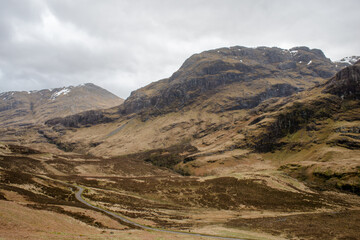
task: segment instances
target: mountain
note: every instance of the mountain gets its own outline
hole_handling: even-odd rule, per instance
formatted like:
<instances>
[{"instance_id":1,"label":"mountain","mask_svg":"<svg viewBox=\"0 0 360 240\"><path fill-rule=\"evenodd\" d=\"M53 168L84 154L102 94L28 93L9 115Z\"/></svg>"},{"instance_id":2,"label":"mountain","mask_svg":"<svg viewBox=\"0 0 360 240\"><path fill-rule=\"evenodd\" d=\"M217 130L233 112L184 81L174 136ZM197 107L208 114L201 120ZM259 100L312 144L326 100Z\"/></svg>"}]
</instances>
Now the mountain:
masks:
<instances>
[{"instance_id":1,"label":"mountain","mask_svg":"<svg viewBox=\"0 0 360 240\"><path fill-rule=\"evenodd\" d=\"M328 78L334 75L341 67L327 58L321 50L304 47L295 47L291 49L270 48L266 47L250 48L236 46L235 47L216 49L193 55L169 78L152 83L131 93L130 97L118 109L105 112L89 112L72 116L63 120L57 119L48 122L51 126L59 122L67 126L76 126L108 122L133 114L141 115L143 121L153 116L184 110L191 105L200 105L209 112L221 112L233 110L250 109L269 98L287 96L324 82Z\"/></svg>"},{"instance_id":2,"label":"mountain","mask_svg":"<svg viewBox=\"0 0 360 240\"><path fill-rule=\"evenodd\" d=\"M348 56L350 57L345 57L340 60L335 62L338 65L342 67L346 67L354 64L358 61L360 60L360 56Z\"/></svg>"},{"instance_id":3,"label":"mountain","mask_svg":"<svg viewBox=\"0 0 360 240\"><path fill-rule=\"evenodd\" d=\"M340 69L318 49L310 49L306 47L296 47L288 50L284 49L263 47L253 48L237 47L224 48L207 51L192 56L184 62L180 69L169 78L151 84L132 93L130 97L126 100L121 111L124 115L139 112L150 112L154 114L179 110L195 101L200 96L207 98L216 97L216 104L221 105L221 109L212 104L213 111L219 111L237 109L247 109L252 108L267 98L285 96L321 83L327 78L331 77Z\"/></svg>"},{"instance_id":4,"label":"mountain","mask_svg":"<svg viewBox=\"0 0 360 240\"><path fill-rule=\"evenodd\" d=\"M181 236L190 239L201 238L198 233L242 239L357 239L359 235L360 206L360 61L344 67L330 61L320 50L299 47L288 50L261 47L257 48L234 47L208 51L191 56L171 77L151 84L134 92L123 104L106 109L87 111L64 117L58 117L46 120L45 124L7 127L0 131L0 140L8 142L0 144L0 212L4 227L0 232L11 239L15 236L38 236L52 238L54 233L66 236L78 236L80 232L83 238L90 239L100 235L106 238L133 238L146 239L156 237L171 239L176 238L170 230L163 233L139 230L137 225L122 221L116 222L98 209L108 209L132 221L152 227L186 232L195 235ZM76 186L87 187L81 197L91 204L85 205L75 199ZM68 91L60 88L54 95L63 95ZM34 224L31 220L33 216L42 219Z\"/></svg>"},{"instance_id":5,"label":"mountain","mask_svg":"<svg viewBox=\"0 0 360 240\"><path fill-rule=\"evenodd\" d=\"M356 133L358 121L357 74L358 62L337 72L338 66L326 57L320 50L298 47L289 50L263 47L255 48L233 47L207 51L190 57L170 78L158 81L136 91L121 105L108 109L87 111L65 117L57 117L46 121L46 126L36 129L27 130L20 139L28 139L22 143L31 146L55 146L61 150L92 154L96 156L116 156L150 151L153 157L144 159L160 166L168 167L185 174L200 175L223 172L232 172L236 170L239 163L237 159L267 159L271 162L269 167L274 168L272 160L280 154L284 160L283 164L275 164L277 168L286 168L287 163L286 152L291 156L298 156L299 169L307 168L301 164L305 160L313 159L313 166L323 167L322 158L327 155L327 162L336 161L335 148L340 147L338 151L354 159L360 147ZM295 150L302 153L305 148L309 154L313 151L323 152L304 159L305 154L296 155ZM356 131L348 134L339 133L343 123L349 131ZM344 175L354 170L342 169ZM314 177L309 169L308 179Z\"/></svg>"},{"instance_id":6,"label":"mountain","mask_svg":"<svg viewBox=\"0 0 360 240\"><path fill-rule=\"evenodd\" d=\"M298 94L270 103L264 103L253 110L252 119L247 125L237 132L243 135L243 139L238 142L238 148L249 148L265 154L267 158L278 162L278 168L311 183L321 184L360 194L360 176L358 170L360 162L360 60L356 63L342 70L323 84Z\"/></svg>"},{"instance_id":7,"label":"mountain","mask_svg":"<svg viewBox=\"0 0 360 240\"><path fill-rule=\"evenodd\" d=\"M327 169L334 172L339 171L346 176L355 170L351 168L339 168L344 165L337 162L337 155L344 154L352 163L346 166L355 166L359 160L357 156L360 145L357 134L359 110L358 105L358 63L345 68L336 73L336 63L331 62L320 50L299 47L288 50L261 47L254 49L236 47L208 51L192 56L168 79L158 81L136 91L120 106L107 110L83 113L63 118L50 119L47 123L53 141L72 150L101 156L105 155L114 156L132 153L152 151L153 157L146 160L162 166L166 166L183 173L197 175L236 171L240 159L251 159L256 162L260 159L266 159L271 162L267 167L286 168L292 156L297 156L297 169L307 169L307 163L318 167L317 171ZM272 161L280 155L284 161L281 165ZM309 179L315 178L311 169L305 177ZM343 179L343 182L357 190L357 186ZM307 157L313 151L322 152ZM327 164L321 163L325 157ZM333 180L337 185L339 180Z\"/></svg>"},{"instance_id":8,"label":"mountain","mask_svg":"<svg viewBox=\"0 0 360 240\"><path fill-rule=\"evenodd\" d=\"M117 154L141 151L157 148L169 147L185 139L192 139L201 132L210 132L209 128L213 128L223 122L236 122L248 117L248 112L266 100L288 96L323 83L340 69L318 49L310 49L306 47L296 47L288 50L272 47L245 48L236 46L228 48L215 49L191 56L170 78L155 82L133 92L129 98L120 106L107 110L85 112L63 118L50 119L46 122L48 126L59 126L75 128L86 126L91 128L76 129L77 133L72 133L62 138L62 141L70 142L74 147L78 145L94 154ZM103 130L95 130L100 134L91 134L92 126ZM127 134L121 134L132 127L135 132L129 130ZM118 147L117 142L124 147ZM86 137L89 133L93 137ZM233 145L230 140L227 144Z\"/></svg>"},{"instance_id":9,"label":"mountain","mask_svg":"<svg viewBox=\"0 0 360 240\"><path fill-rule=\"evenodd\" d=\"M123 100L111 93L91 83L88 83L77 86L72 86L60 88L17 92L16 91L0 93L0 127L20 125L22 126L42 123L49 119L57 117L63 117L85 111L109 108L121 104Z\"/></svg>"},{"instance_id":10,"label":"mountain","mask_svg":"<svg viewBox=\"0 0 360 240\"><path fill-rule=\"evenodd\" d=\"M16 91L0 93L0 141L2 142L19 144L25 146L31 146L42 151L61 152L53 143L50 139L45 137L43 133L47 129L44 125L45 121L58 117L64 117L86 111L98 111L101 109L105 109L119 105L123 103L123 100L108 91L90 83L74 86L51 89L47 89L35 91L28 91L16 92Z\"/></svg>"}]
</instances>

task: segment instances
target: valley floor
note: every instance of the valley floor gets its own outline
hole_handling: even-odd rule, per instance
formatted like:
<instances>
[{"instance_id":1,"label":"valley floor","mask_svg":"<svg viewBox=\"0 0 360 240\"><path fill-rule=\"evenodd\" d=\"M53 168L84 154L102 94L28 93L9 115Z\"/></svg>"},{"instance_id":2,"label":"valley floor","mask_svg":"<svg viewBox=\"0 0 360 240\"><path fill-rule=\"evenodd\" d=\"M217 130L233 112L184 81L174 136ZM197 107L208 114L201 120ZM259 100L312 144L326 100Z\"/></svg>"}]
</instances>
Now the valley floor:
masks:
<instances>
[{"instance_id":1,"label":"valley floor","mask_svg":"<svg viewBox=\"0 0 360 240\"><path fill-rule=\"evenodd\" d=\"M207 237L187 236L174 233L159 232L141 229L80 203L75 197L76 188L69 184L84 186L85 190L82 196L87 202L125 217L134 222L151 227L225 237L248 239L359 239L360 213L360 198L356 195L330 190L310 188L303 183L277 170L261 170L251 173L247 172L205 177L192 177L182 176L163 168L159 168L141 160L113 159L104 159L74 154L60 155L21 151L3 147L0 158L0 239L211 239Z\"/></svg>"}]
</instances>

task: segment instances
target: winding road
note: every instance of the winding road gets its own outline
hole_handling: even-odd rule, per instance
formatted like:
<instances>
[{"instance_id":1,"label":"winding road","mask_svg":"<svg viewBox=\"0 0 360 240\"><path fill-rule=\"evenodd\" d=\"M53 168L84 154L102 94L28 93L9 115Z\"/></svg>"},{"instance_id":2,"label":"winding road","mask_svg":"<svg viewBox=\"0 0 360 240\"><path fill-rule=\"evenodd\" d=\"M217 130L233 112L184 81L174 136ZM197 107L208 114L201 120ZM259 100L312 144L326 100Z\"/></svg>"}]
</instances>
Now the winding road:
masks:
<instances>
[{"instance_id":1,"label":"winding road","mask_svg":"<svg viewBox=\"0 0 360 240\"><path fill-rule=\"evenodd\" d=\"M160 229L147 226L134 222L122 216L109 211L95 206L86 201L82 198L82 194L84 190L84 188L79 186L75 186L78 190L75 194L77 200L86 205L94 209L96 209L103 212L131 225L138 227L142 229L160 232L170 233L186 235L191 236L203 237L215 239L232 240L247 240L245 239L244 239L228 237L215 236L197 233L185 232L168 230L164 229Z\"/></svg>"}]
</instances>

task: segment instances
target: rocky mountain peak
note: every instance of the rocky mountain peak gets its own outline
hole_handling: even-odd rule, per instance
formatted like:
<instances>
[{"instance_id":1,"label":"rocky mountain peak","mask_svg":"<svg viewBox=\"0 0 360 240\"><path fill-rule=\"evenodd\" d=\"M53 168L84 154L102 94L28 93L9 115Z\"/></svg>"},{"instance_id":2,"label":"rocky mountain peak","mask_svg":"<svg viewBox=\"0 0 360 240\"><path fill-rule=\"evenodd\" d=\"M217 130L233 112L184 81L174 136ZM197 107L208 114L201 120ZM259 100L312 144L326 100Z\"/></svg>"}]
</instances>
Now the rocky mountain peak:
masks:
<instances>
[{"instance_id":1,"label":"rocky mountain peak","mask_svg":"<svg viewBox=\"0 0 360 240\"><path fill-rule=\"evenodd\" d=\"M138 112L143 110L156 112L158 113L163 112L174 111L189 104L201 95L205 95L209 93L213 94L223 88L230 85L252 84L261 79L277 79L261 83L263 89L255 91L265 92L275 84L280 84L280 86L289 85L300 90L313 86L331 77L340 69L318 49L311 49L307 47L296 47L289 49L283 49L275 47L265 47L249 48L241 46L234 46L234 47L214 49L193 55L183 63L179 70L174 73L171 77L151 84L138 90L133 92L130 97L126 100L120 112L124 114L128 114ZM290 93L291 91L279 91Z\"/></svg>"},{"instance_id":2,"label":"rocky mountain peak","mask_svg":"<svg viewBox=\"0 0 360 240\"><path fill-rule=\"evenodd\" d=\"M220 59L229 58L235 61L239 61L243 63L245 60L250 61L250 60L254 61L258 64L265 64L282 63L286 61L291 61L307 63L312 60L318 59L324 61L331 62L331 60L327 58L321 50L317 49L311 49L307 47L294 47L290 49L283 49L275 47L265 47L249 48L241 46L236 46L228 48L221 48L213 50L206 51L199 54L195 54L188 59L183 64L180 69L184 69L189 67L204 60L208 60L216 58Z\"/></svg>"}]
</instances>

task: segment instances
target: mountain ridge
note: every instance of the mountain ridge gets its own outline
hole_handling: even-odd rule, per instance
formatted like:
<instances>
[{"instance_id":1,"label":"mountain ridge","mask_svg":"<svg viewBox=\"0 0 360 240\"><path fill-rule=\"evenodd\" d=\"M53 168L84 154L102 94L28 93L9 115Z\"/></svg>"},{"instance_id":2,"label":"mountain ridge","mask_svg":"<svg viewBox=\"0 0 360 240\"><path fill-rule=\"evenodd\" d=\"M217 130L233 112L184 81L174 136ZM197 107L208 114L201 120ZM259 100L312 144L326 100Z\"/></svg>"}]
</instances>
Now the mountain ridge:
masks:
<instances>
[{"instance_id":1,"label":"mountain ridge","mask_svg":"<svg viewBox=\"0 0 360 240\"><path fill-rule=\"evenodd\" d=\"M240 149L248 153L265 154L274 151L286 149L294 144L300 147L305 143L292 142L282 138L298 133L305 128L318 134L314 129L320 129L309 122L318 121L325 126L323 119L334 121L331 114L344 115L349 114L348 110L341 112L342 100L347 101L352 89L358 86L356 78L358 63L343 69L336 74L336 63L331 62L320 50L298 47L289 50L262 47L254 49L236 47L206 51L201 54L196 54L185 61L181 68L170 77L151 84L134 92L123 104L109 109L88 111L62 118L54 118L46 121L46 129L34 133L37 137L49 142L66 151L75 151L103 156L107 155L112 156L157 150L173 152L176 148L177 160L169 166L180 171L186 170L193 174L202 174L209 165L201 162L204 156L227 154L233 158L232 154ZM333 140L309 140L323 143L357 147L357 141L349 138L342 140L335 136ZM159 104L163 97L171 93L183 84L185 90L169 99L170 104ZM356 117L346 117L350 121L349 125L356 125ZM246 58L236 59L240 55L251 56ZM345 91L349 92L344 96L338 93ZM268 77L275 72L277 77ZM249 74L244 80L240 77ZM293 66L284 68L284 64ZM256 62L252 59L261 58ZM325 127L329 132L334 131ZM249 66L243 66L246 62ZM187 149L193 149L190 153ZM185 100L181 102L185 95Z\"/></svg>"},{"instance_id":2,"label":"mountain ridge","mask_svg":"<svg viewBox=\"0 0 360 240\"><path fill-rule=\"evenodd\" d=\"M121 104L123 100L115 95L91 83L87 83L76 86L72 86L59 88L28 91L13 91L0 93L0 117L2 121L0 125L5 126L20 124L36 124L55 117L64 117L73 114L92 109L93 110L107 108Z\"/></svg>"},{"instance_id":3,"label":"mountain ridge","mask_svg":"<svg viewBox=\"0 0 360 240\"><path fill-rule=\"evenodd\" d=\"M250 81L261 78L300 78L304 76L311 78L315 82L320 80L315 78L327 78L336 73L337 69L336 64L332 63L330 59L326 58L322 51L318 49L310 49L306 47L296 47L289 50L277 48L257 47L259 48L248 48L236 46L237 47L223 48L206 51L199 54L195 54L186 60L179 69L170 78L162 80L157 84L153 83L138 90L133 92L125 101L123 107L120 111L125 114L141 111L141 109L151 107L159 109L164 109L168 105L176 101L179 102L171 108L181 108L189 102L203 93L227 84ZM295 84L296 87L309 87L303 83ZM291 75L297 71L301 72L295 76Z\"/></svg>"},{"instance_id":4,"label":"mountain ridge","mask_svg":"<svg viewBox=\"0 0 360 240\"><path fill-rule=\"evenodd\" d=\"M99 123L111 121L123 116L141 115L143 120L159 115L181 110L196 102L210 102L209 111L217 112L254 107L262 101L272 97L278 97L287 96L294 93L322 83L328 78L334 75L341 67L334 63L319 49L311 49L307 47L296 47L288 49L262 47L250 48L235 46L235 47L215 49L192 55L182 65L171 77L154 82L133 92L118 109L112 109L107 113L103 111L96 114ZM74 126L94 124L91 117L91 113L83 113L78 116L69 117L65 121L67 126ZM48 123L53 125L62 121L61 119L51 119ZM220 91L216 100L210 100ZM227 90L227 95L220 93ZM217 105L216 101L221 102Z\"/></svg>"},{"instance_id":5,"label":"mountain ridge","mask_svg":"<svg viewBox=\"0 0 360 240\"><path fill-rule=\"evenodd\" d=\"M296 74L293 79L253 79L249 82L237 82L226 85L217 85L216 89L203 89L206 93L197 95L189 105L169 111L163 111L150 107L149 111L126 114L121 112L127 102L118 107L96 113L71 116L63 119L49 120L47 123L50 128L59 128L65 133L61 138L61 142L70 144L74 150L87 151L95 155L119 155L140 152L155 151L148 161L165 166L186 174L197 175L234 171L233 166L240 164L238 159L246 158L256 162L260 159L272 159L286 153L297 157L296 168L292 167L290 158L282 157L285 161L276 167L295 175L300 175L304 178L322 182L331 186L341 188L340 183L356 191L360 187L354 183L353 168L360 160L356 155L360 150L359 136L357 132L360 114L358 106L359 94L359 62L343 69L327 78L311 77L318 72L324 73L324 66L319 63L321 69L314 69L313 73L306 72L307 78L300 78ZM319 177L327 171L337 172L332 183ZM347 166L341 169L342 163L338 163L334 148L338 152L343 152ZM246 87L260 91L241 97L242 92L237 90ZM160 92L155 84L151 84L149 95ZM156 151L173 153L172 158L164 157L168 155L157 155ZM324 58L325 66L336 66L329 60ZM338 172L347 177L343 179L335 179ZM306 88L299 90L298 84L306 84ZM88 137L92 131L101 134ZM318 57L323 58L323 54L315 50ZM291 51L310 51L297 48ZM191 60L183 64L189 68ZM175 73L173 82L178 77L180 73ZM161 80L160 85L170 80ZM329 76L332 68L324 75ZM313 59L306 63L306 69L310 61L317 61ZM309 172L301 173L305 168ZM139 89L140 94L145 89ZM152 111L159 111L154 115Z\"/></svg>"},{"instance_id":6,"label":"mountain ridge","mask_svg":"<svg viewBox=\"0 0 360 240\"><path fill-rule=\"evenodd\" d=\"M331 62L321 51L302 47L289 50L274 48L244 49L240 47L213 50L189 58L181 69L168 78L149 85L134 92L127 103L106 109L85 111L74 115L49 119L45 124L0 128L0 140L7 143L0 143L0 200L5 207L0 209L2 216L11 211L11 218L16 220L15 229L23 223L23 215L13 213L15 209L29 208L27 215L39 216L43 212L57 213L56 218L62 219L67 215L98 229L104 238L110 222L78 202L74 197L74 184L86 187L82 197L96 206L118 212L135 222L155 227L211 234L229 232L229 237L260 239L298 238L305 239L354 239L358 236L360 191L360 61L339 70L339 64ZM74 90L62 88L47 95L47 100L54 101L68 96ZM129 237L127 229L120 225L122 236ZM233 53L243 52L248 57L239 59ZM109 227L109 237L114 237L113 227ZM236 235L236 231L243 231L246 226L245 235ZM344 232L344 221L349 230ZM53 229L59 230L58 223Z\"/></svg>"}]
</instances>

